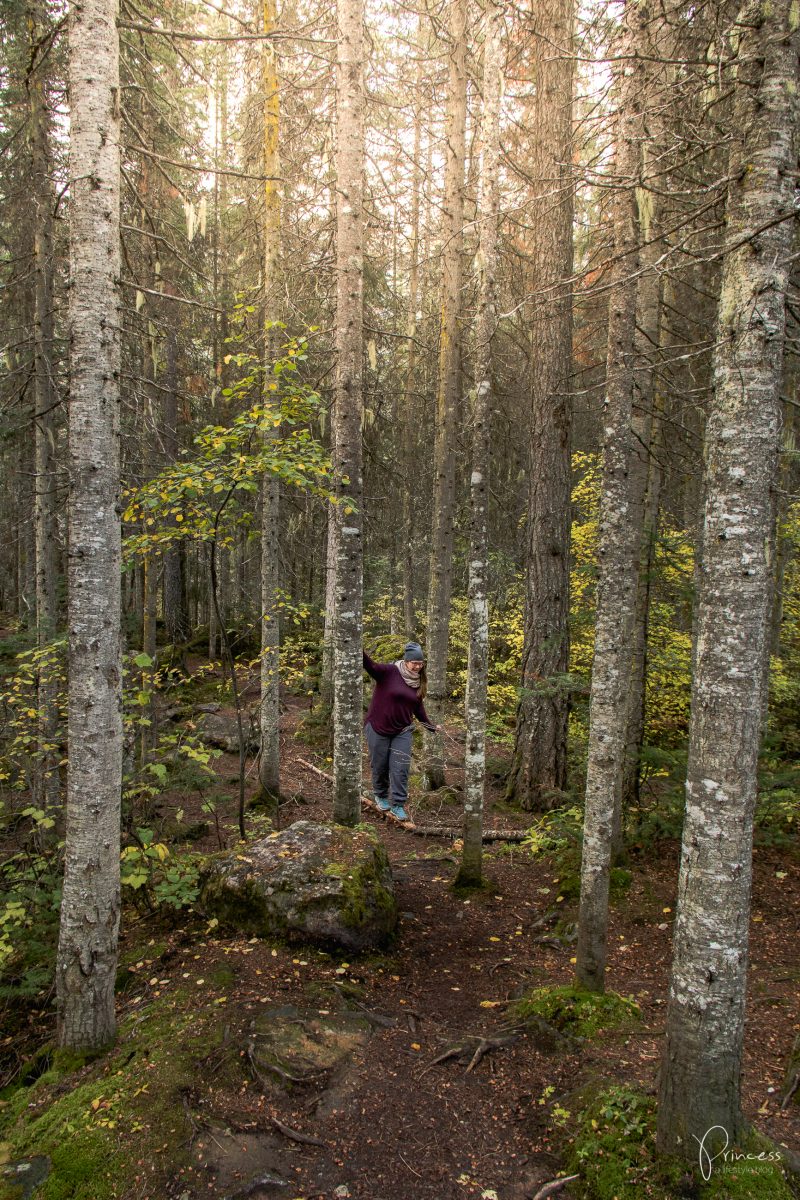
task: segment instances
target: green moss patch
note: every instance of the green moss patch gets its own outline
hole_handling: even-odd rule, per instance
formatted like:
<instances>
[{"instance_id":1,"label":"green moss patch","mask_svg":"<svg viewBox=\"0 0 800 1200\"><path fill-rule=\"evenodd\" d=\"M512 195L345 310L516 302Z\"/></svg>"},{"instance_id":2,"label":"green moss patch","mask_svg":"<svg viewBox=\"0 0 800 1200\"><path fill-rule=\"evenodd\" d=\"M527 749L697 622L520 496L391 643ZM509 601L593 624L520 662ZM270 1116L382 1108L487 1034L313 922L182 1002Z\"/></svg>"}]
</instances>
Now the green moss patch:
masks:
<instances>
[{"instance_id":1,"label":"green moss patch","mask_svg":"<svg viewBox=\"0 0 800 1200\"><path fill-rule=\"evenodd\" d=\"M582 1196L589 1200L639 1200L646 1196L650 1200L673 1200L684 1193L678 1184L686 1173L682 1166L673 1162L655 1162L655 1100L629 1087L619 1086L593 1094L577 1117L577 1131L571 1139L567 1160L568 1172L581 1175Z\"/></svg>"},{"instance_id":2,"label":"green moss patch","mask_svg":"<svg viewBox=\"0 0 800 1200\"><path fill-rule=\"evenodd\" d=\"M609 879L609 898L612 903L620 902L628 893L632 883L632 875L630 871L623 868L616 867L611 869ZM578 898L580 894L581 882L580 871L576 870L563 875L558 879L558 891L563 898L569 900Z\"/></svg>"},{"instance_id":3,"label":"green moss patch","mask_svg":"<svg viewBox=\"0 0 800 1200\"><path fill-rule=\"evenodd\" d=\"M539 987L518 1001L513 1008L513 1012L522 1019L541 1018L562 1032L589 1039L604 1031L626 1027L640 1016L639 1006L631 999L612 992L596 993L585 991L573 985L564 985L556 987Z\"/></svg>"},{"instance_id":4,"label":"green moss patch","mask_svg":"<svg viewBox=\"0 0 800 1200\"><path fill-rule=\"evenodd\" d=\"M792 1200L797 1194L788 1181L778 1148L755 1130L751 1130L741 1143L712 1164L710 1178L702 1187L700 1193L701 1200Z\"/></svg>"},{"instance_id":5,"label":"green moss patch","mask_svg":"<svg viewBox=\"0 0 800 1200\"><path fill-rule=\"evenodd\" d=\"M4 1155L10 1164L45 1157L50 1160L50 1172L35 1192L36 1200L112 1200L132 1193L139 1178L139 1192L155 1195L188 1158L191 1132L185 1108L185 1097L198 1078L198 1065L221 1040L216 1011L197 1010L196 997L186 992L162 998L122 1023L114 1050L88 1064L54 1052L50 1067L30 1087L20 1086L0 1114L0 1139L5 1145ZM0 1188L0 1200L15 1200L23 1193L6 1178Z\"/></svg>"}]
</instances>

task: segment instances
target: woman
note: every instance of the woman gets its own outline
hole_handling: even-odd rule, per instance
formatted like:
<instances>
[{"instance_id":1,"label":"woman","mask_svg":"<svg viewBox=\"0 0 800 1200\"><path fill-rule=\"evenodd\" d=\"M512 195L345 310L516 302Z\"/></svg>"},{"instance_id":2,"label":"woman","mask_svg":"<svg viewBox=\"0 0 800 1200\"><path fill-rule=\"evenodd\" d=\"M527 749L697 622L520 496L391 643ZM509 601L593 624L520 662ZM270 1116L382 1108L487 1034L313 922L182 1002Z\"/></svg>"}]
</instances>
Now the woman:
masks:
<instances>
[{"instance_id":1,"label":"woman","mask_svg":"<svg viewBox=\"0 0 800 1200\"><path fill-rule=\"evenodd\" d=\"M405 647L402 659L388 664L375 663L364 651L363 667L375 681L376 685L365 721L365 729L370 759L375 804L379 811L404 824L412 824L405 809L408 793L408 780L411 758L411 747L414 717L432 732L442 731L443 726L432 723L423 704L426 688L424 654L418 642L408 642Z\"/></svg>"}]
</instances>

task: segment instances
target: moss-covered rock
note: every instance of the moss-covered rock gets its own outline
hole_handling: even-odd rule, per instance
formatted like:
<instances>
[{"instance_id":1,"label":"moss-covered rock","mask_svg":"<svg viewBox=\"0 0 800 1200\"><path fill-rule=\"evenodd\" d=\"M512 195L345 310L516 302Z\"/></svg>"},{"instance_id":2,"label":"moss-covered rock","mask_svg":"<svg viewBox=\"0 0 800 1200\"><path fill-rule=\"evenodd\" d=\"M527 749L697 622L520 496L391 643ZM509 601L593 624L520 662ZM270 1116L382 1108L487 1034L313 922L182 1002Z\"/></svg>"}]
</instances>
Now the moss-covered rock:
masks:
<instances>
[{"instance_id":1,"label":"moss-covered rock","mask_svg":"<svg viewBox=\"0 0 800 1200\"><path fill-rule=\"evenodd\" d=\"M234 714L203 712L196 720L197 735L203 743L230 753L238 753L240 748L240 739L238 723ZM245 713L242 719L242 729L246 750L253 753L259 749L259 740L249 714Z\"/></svg>"},{"instance_id":2,"label":"moss-covered rock","mask_svg":"<svg viewBox=\"0 0 800 1200\"><path fill-rule=\"evenodd\" d=\"M397 927L397 906L388 858L375 833L365 826L352 829L300 821L281 833L272 834L241 851L216 855L210 860L201 891L201 904L225 925L258 936L307 940L357 953L384 945Z\"/></svg>"},{"instance_id":3,"label":"moss-covered rock","mask_svg":"<svg viewBox=\"0 0 800 1200\"><path fill-rule=\"evenodd\" d=\"M342 1003L337 1009L299 1008L293 1005L274 1004L267 1007L252 1020L249 1033L251 1062L263 1086L279 1089L288 1089L309 1084L331 1088L335 1076L344 1072L355 1055L364 1049L373 1031L368 1020L360 1013L351 1011Z\"/></svg>"},{"instance_id":4,"label":"moss-covered rock","mask_svg":"<svg viewBox=\"0 0 800 1200\"><path fill-rule=\"evenodd\" d=\"M591 1038L603 1031L622 1027L639 1018L640 1012L638 1005L633 1000L612 992L602 993L587 992L573 984L554 987L540 987L518 1000L513 1007L513 1013L523 1020L530 1018L541 1018L560 1031L584 1038Z\"/></svg>"}]
</instances>

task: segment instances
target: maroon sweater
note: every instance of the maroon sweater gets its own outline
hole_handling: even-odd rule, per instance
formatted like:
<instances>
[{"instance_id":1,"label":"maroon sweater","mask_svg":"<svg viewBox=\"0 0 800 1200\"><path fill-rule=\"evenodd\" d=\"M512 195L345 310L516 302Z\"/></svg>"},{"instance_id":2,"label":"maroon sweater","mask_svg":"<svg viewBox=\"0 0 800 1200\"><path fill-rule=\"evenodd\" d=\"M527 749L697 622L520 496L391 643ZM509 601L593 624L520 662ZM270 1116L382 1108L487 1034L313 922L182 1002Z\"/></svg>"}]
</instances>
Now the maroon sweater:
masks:
<instances>
[{"instance_id":1,"label":"maroon sweater","mask_svg":"<svg viewBox=\"0 0 800 1200\"><path fill-rule=\"evenodd\" d=\"M385 664L376 663L364 652L363 665L368 674L377 682L365 721L370 724L375 732L383 736L394 736L410 726L415 717L431 731L435 728L426 711L418 690L411 687L404 681L395 663Z\"/></svg>"}]
</instances>

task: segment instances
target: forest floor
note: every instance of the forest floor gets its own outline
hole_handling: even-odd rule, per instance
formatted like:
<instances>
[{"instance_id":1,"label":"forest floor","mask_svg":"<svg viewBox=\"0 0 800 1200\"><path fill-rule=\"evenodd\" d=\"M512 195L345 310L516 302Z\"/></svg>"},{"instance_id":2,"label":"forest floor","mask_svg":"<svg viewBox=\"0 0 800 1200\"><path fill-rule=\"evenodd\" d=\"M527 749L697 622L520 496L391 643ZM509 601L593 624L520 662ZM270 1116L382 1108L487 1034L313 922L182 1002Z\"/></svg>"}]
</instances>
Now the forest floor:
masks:
<instances>
[{"instance_id":1,"label":"forest floor","mask_svg":"<svg viewBox=\"0 0 800 1200\"><path fill-rule=\"evenodd\" d=\"M225 935L197 918L171 926L129 918L122 932L121 961L127 966L119 1001L120 1038L111 1056L32 1094L29 1118L34 1123L66 1088L85 1097L86 1127L105 1111L109 1154L125 1151L128 1175L111 1189L73 1193L141 1200L193 1200L200 1197L307 1200L527 1200L564 1170L564 1148L571 1122L587 1084L633 1084L653 1094L662 1046L678 863L678 845L665 842L629 862L630 886L611 911L608 987L637 1001L642 1019L592 1040L558 1040L532 1030L506 1039L509 1003L534 987L571 982L576 899L562 896L558 867L508 842L486 846L487 890L466 895L453 890L459 843L412 835L365 807L363 819L376 827L391 859L401 915L397 941L383 954L344 961L312 949ZM765 1135L797 1152L800 1147L800 1104L780 1105L786 1060L798 1030L800 867L795 852L758 847L755 855L751 968L743 1088L745 1112ZM327 769L324 757L293 735L305 710L290 696L282 722L283 789L296 798L281 807L280 824L331 818L330 786L299 760ZM417 824L459 825L460 803L432 795L411 804ZM114 1083L138 1064L153 1077L126 1113ZM487 826L520 828L526 820L488 789ZM217 768L231 786L226 828L233 827L238 759L224 754ZM160 1073L156 1013L173 1044L174 1070ZM274 1070L252 1057L255 1036L278 1038ZM463 776L455 737L449 738L448 782L458 789ZM175 1108L163 1108L158 1089L173 1089ZM213 832L197 848L217 849ZM201 818L183 801L186 822ZM566 1187L558 1193L567 1200L581 1193ZM639 1195L651 1194L644 1177Z\"/></svg>"}]
</instances>

